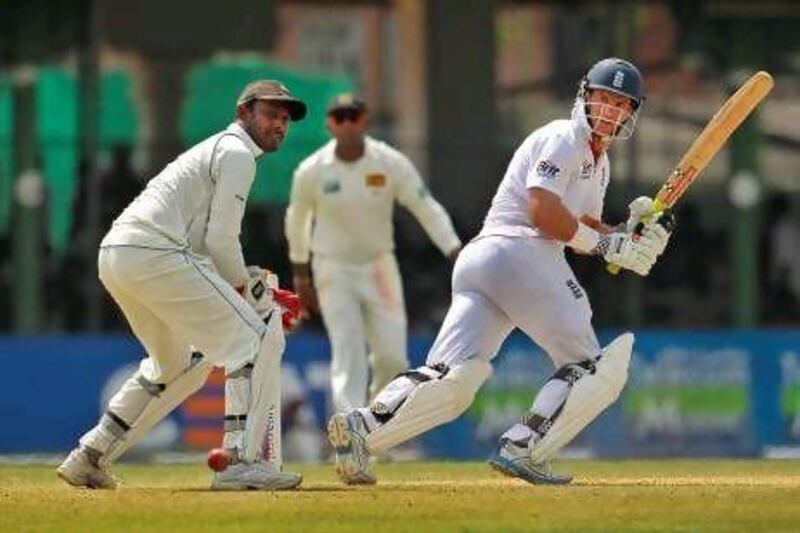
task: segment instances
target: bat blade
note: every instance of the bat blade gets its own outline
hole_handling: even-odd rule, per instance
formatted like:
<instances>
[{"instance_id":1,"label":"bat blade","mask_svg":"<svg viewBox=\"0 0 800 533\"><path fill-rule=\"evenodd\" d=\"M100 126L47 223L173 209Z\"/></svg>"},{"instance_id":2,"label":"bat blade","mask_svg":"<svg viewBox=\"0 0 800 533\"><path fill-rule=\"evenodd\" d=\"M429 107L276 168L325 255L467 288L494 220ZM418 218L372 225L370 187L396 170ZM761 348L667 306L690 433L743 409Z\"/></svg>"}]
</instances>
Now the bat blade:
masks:
<instances>
[{"instance_id":1,"label":"bat blade","mask_svg":"<svg viewBox=\"0 0 800 533\"><path fill-rule=\"evenodd\" d=\"M773 88L774 84L772 76L763 70L755 74L736 91L723 105L707 124L684 155L677 166L669 175L666 181L656 196L657 205L660 209L672 207L687 189L710 163L725 144L729 138Z\"/></svg>"},{"instance_id":2,"label":"bat blade","mask_svg":"<svg viewBox=\"0 0 800 533\"><path fill-rule=\"evenodd\" d=\"M774 81L771 75L765 71L759 71L744 83L722 106L707 124L686 152L675 169L669 175L654 199L653 212L657 213L672 207L709 164L726 143L729 138L773 88ZM606 269L613 274L617 274L621 268L617 265L609 264Z\"/></svg>"}]
</instances>

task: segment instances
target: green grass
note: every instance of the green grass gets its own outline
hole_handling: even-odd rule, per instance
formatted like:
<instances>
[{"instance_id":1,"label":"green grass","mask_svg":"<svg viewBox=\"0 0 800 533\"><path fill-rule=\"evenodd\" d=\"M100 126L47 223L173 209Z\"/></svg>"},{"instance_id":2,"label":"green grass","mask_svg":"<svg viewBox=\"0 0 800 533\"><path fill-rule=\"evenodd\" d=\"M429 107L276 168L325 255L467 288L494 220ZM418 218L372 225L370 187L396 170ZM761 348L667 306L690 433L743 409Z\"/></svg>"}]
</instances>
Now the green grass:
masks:
<instances>
[{"instance_id":1,"label":"green grass","mask_svg":"<svg viewBox=\"0 0 800 533\"><path fill-rule=\"evenodd\" d=\"M120 465L114 471L125 483L116 491L78 490L58 482L52 466L0 466L0 531L154 531L355 531L523 531L528 530L593 531L800 531L800 461L689 461L588 461L559 463L556 470L571 470L577 480L568 487L540 487L500 476L481 463L401 463L377 465L378 486L349 488L339 484L329 466L296 466L306 476L302 490L291 492L208 492L209 472L203 466Z\"/></svg>"}]
</instances>

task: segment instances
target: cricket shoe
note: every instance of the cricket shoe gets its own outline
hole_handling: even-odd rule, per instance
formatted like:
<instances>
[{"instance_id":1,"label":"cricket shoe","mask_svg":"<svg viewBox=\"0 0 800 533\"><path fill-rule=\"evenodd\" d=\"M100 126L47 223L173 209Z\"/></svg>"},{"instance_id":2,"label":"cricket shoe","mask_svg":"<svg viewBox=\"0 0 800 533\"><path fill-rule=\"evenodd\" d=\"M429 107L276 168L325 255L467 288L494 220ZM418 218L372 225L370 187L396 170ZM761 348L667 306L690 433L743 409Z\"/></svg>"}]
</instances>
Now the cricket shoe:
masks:
<instances>
[{"instance_id":1,"label":"cricket shoe","mask_svg":"<svg viewBox=\"0 0 800 533\"><path fill-rule=\"evenodd\" d=\"M356 410L349 413L338 413L333 415L327 425L328 438L335 451L335 465L337 473L344 483L350 485L371 485L376 483L376 477L371 471L369 462L370 454L366 447L365 439L368 433L362 416Z\"/></svg>"},{"instance_id":2,"label":"cricket shoe","mask_svg":"<svg viewBox=\"0 0 800 533\"><path fill-rule=\"evenodd\" d=\"M99 465L99 453L88 450L81 445L70 452L68 456L56 470L58 477L71 485L78 487L85 487L93 489L115 489L117 486L117 481L107 470Z\"/></svg>"},{"instance_id":3,"label":"cricket shoe","mask_svg":"<svg viewBox=\"0 0 800 533\"><path fill-rule=\"evenodd\" d=\"M229 466L223 471L214 473L211 490L290 490L298 487L302 482L302 475L297 473L283 472L279 470L273 465L264 461L258 461L250 463L236 463Z\"/></svg>"},{"instance_id":4,"label":"cricket shoe","mask_svg":"<svg viewBox=\"0 0 800 533\"><path fill-rule=\"evenodd\" d=\"M532 461L527 444L519 445L508 439L501 439L497 448L488 460L489 465L499 472L507 476L519 478L536 485L562 485L569 484L573 479L571 475L553 473L548 462L536 463Z\"/></svg>"}]
</instances>

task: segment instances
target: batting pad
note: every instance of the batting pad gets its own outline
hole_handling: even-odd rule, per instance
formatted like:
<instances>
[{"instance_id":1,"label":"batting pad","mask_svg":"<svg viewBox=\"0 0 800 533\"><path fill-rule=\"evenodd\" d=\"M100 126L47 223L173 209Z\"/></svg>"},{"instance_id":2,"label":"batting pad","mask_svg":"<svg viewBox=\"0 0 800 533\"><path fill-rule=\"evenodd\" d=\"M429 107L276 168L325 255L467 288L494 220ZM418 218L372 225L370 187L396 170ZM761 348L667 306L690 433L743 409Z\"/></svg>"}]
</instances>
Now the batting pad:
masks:
<instances>
[{"instance_id":1,"label":"batting pad","mask_svg":"<svg viewBox=\"0 0 800 533\"><path fill-rule=\"evenodd\" d=\"M617 399L627 380L628 370L634 339L633 333L625 333L617 338L604 348L601 356L596 363L596 372L582 377L574 384L561 412L545 435L532 446L531 455L532 462L538 463L550 459L603 411Z\"/></svg>"},{"instance_id":2,"label":"batting pad","mask_svg":"<svg viewBox=\"0 0 800 533\"><path fill-rule=\"evenodd\" d=\"M258 355L253 364L250 380L247 384L247 417L244 429L241 456L245 462L252 462L261 459L273 464L279 471L282 464L281 435L281 362L285 344L284 334L279 314L274 312L261 341ZM229 401L226 387L226 403Z\"/></svg>"},{"instance_id":3,"label":"batting pad","mask_svg":"<svg viewBox=\"0 0 800 533\"><path fill-rule=\"evenodd\" d=\"M379 454L428 430L453 420L463 413L471 404L477 391L492 373L492 366L483 360L471 359L450 369L443 378L420 383L395 413L389 421L369 434L366 439L367 449L373 454Z\"/></svg>"},{"instance_id":4,"label":"batting pad","mask_svg":"<svg viewBox=\"0 0 800 533\"><path fill-rule=\"evenodd\" d=\"M157 395L150 398L139 415L122 437L114 442L102 459L104 463L109 464L113 462L142 439L152 428L188 397L203 386L212 368L212 364L204 356L192 360L191 364Z\"/></svg>"}]
</instances>

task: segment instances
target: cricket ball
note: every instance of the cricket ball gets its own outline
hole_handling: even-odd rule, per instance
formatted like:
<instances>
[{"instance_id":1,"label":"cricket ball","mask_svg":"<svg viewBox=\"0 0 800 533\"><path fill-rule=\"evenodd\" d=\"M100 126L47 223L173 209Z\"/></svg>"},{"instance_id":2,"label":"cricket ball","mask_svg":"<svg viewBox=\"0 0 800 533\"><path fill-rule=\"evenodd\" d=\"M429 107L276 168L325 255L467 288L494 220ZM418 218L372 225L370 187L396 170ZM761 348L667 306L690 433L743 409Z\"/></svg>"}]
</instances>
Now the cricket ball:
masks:
<instances>
[{"instance_id":1,"label":"cricket ball","mask_svg":"<svg viewBox=\"0 0 800 533\"><path fill-rule=\"evenodd\" d=\"M230 462L230 455L228 451L223 448L216 448L209 451L207 457L207 463L210 468L215 471L218 472L224 471L228 466Z\"/></svg>"}]
</instances>

